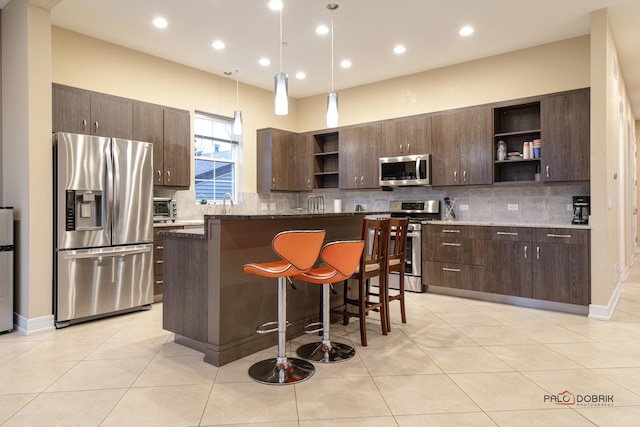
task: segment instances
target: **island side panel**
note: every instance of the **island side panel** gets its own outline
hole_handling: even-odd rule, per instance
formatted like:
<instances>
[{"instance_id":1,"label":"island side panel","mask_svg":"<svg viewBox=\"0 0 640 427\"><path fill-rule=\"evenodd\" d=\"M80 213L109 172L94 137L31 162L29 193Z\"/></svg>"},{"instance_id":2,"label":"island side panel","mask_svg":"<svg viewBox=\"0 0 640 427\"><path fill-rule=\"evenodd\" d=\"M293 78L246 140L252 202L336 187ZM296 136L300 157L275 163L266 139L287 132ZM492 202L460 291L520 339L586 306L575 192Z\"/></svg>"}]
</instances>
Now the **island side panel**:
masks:
<instances>
[{"instance_id":1,"label":"island side panel","mask_svg":"<svg viewBox=\"0 0 640 427\"><path fill-rule=\"evenodd\" d=\"M277 344L277 334L256 334L256 327L262 323L277 320L277 280L244 274L241 269L243 265L250 262L264 262L278 259L271 246L272 239L279 231L301 229L324 229L327 233L325 241L360 239L363 214L339 217L273 218L243 220L225 219L209 219L209 248L211 255L209 259L208 338L205 354L205 361L219 366ZM320 291L319 286L296 282L297 291L287 286L287 318L290 323L287 339L301 335L306 324L318 318L320 303Z\"/></svg>"}]
</instances>

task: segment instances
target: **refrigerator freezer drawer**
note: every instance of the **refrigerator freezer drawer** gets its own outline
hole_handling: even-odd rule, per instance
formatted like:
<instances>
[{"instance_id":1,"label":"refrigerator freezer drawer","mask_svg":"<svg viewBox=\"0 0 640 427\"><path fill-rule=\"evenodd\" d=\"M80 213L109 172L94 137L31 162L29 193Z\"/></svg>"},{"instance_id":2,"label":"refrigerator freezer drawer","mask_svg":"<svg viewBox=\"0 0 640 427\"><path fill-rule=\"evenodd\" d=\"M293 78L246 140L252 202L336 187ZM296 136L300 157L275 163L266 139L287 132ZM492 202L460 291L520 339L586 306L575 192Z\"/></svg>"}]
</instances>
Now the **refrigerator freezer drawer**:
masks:
<instances>
[{"instance_id":1,"label":"refrigerator freezer drawer","mask_svg":"<svg viewBox=\"0 0 640 427\"><path fill-rule=\"evenodd\" d=\"M120 311L152 303L153 299L153 244L124 246L96 249L59 251L57 255L56 318L56 322L63 322Z\"/></svg>"},{"instance_id":2,"label":"refrigerator freezer drawer","mask_svg":"<svg viewBox=\"0 0 640 427\"><path fill-rule=\"evenodd\" d=\"M14 285L13 280L13 251L0 251L0 332L7 331L13 329L13 289Z\"/></svg>"}]
</instances>

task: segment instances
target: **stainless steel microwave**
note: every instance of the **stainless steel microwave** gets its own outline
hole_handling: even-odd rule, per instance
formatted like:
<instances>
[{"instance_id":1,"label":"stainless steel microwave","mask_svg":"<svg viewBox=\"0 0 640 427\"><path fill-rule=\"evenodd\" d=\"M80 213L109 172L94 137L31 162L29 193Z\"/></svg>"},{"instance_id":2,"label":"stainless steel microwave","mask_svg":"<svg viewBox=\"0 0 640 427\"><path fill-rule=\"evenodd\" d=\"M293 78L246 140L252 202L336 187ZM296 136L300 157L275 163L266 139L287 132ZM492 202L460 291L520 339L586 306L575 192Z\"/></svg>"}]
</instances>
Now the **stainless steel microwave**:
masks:
<instances>
[{"instance_id":1,"label":"stainless steel microwave","mask_svg":"<svg viewBox=\"0 0 640 427\"><path fill-rule=\"evenodd\" d=\"M383 157L379 159L379 183L381 187L416 186L427 186L431 185L431 154L419 154L417 155L412 155L392 157Z\"/></svg>"},{"instance_id":2,"label":"stainless steel microwave","mask_svg":"<svg viewBox=\"0 0 640 427\"><path fill-rule=\"evenodd\" d=\"M177 208L176 201L170 198L165 198L153 197L153 221L156 222L171 221L175 221L177 216Z\"/></svg>"}]
</instances>

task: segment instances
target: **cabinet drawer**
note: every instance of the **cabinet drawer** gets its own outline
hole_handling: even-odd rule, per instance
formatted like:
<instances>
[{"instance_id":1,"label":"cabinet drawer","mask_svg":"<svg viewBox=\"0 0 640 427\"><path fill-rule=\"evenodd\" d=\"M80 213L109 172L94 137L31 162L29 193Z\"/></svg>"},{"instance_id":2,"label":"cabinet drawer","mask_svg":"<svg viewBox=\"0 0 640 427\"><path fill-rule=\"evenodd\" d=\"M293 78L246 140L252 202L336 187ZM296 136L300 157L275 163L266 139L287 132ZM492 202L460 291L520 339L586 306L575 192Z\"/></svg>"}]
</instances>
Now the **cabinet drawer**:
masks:
<instances>
[{"instance_id":1,"label":"cabinet drawer","mask_svg":"<svg viewBox=\"0 0 640 427\"><path fill-rule=\"evenodd\" d=\"M538 242L587 245L589 242L589 230L581 229L553 228L542 228L536 230L534 241Z\"/></svg>"},{"instance_id":2,"label":"cabinet drawer","mask_svg":"<svg viewBox=\"0 0 640 427\"><path fill-rule=\"evenodd\" d=\"M484 264L483 240L479 239L468 239L453 235L449 236L430 236L426 237L424 248L424 259L428 261L443 262L480 265Z\"/></svg>"},{"instance_id":3,"label":"cabinet drawer","mask_svg":"<svg viewBox=\"0 0 640 427\"><path fill-rule=\"evenodd\" d=\"M484 280L484 266L461 264L451 263L431 262L423 261L422 279L422 283L426 285L439 286L469 290L482 291Z\"/></svg>"},{"instance_id":4,"label":"cabinet drawer","mask_svg":"<svg viewBox=\"0 0 640 427\"><path fill-rule=\"evenodd\" d=\"M446 224L436 224L432 225L428 224L422 228L423 235L432 236L442 236L475 239L483 239L484 237L483 233L484 227L477 226Z\"/></svg>"},{"instance_id":5,"label":"cabinet drawer","mask_svg":"<svg viewBox=\"0 0 640 427\"><path fill-rule=\"evenodd\" d=\"M485 240L495 240L518 241L530 241L533 239L533 235L534 229L530 228L520 227L496 227L493 226L489 227L485 227Z\"/></svg>"}]
</instances>

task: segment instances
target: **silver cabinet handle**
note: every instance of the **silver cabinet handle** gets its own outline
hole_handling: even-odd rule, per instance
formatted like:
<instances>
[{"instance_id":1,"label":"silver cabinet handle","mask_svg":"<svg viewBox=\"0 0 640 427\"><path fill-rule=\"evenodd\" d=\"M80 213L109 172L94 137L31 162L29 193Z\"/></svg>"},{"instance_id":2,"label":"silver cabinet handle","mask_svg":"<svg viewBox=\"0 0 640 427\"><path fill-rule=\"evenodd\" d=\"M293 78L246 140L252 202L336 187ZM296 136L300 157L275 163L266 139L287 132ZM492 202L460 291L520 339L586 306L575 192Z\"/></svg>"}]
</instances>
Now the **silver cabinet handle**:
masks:
<instances>
[{"instance_id":1,"label":"silver cabinet handle","mask_svg":"<svg viewBox=\"0 0 640 427\"><path fill-rule=\"evenodd\" d=\"M444 229L441 231L444 233L460 233L460 230Z\"/></svg>"},{"instance_id":2,"label":"silver cabinet handle","mask_svg":"<svg viewBox=\"0 0 640 427\"><path fill-rule=\"evenodd\" d=\"M311 181L309 178L307 181L307 188L311 188Z\"/></svg>"},{"instance_id":3,"label":"silver cabinet handle","mask_svg":"<svg viewBox=\"0 0 640 427\"><path fill-rule=\"evenodd\" d=\"M570 238L573 237L569 234L570 235L565 235L557 234L547 233L547 237L558 238Z\"/></svg>"},{"instance_id":4,"label":"silver cabinet handle","mask_svg":"<svg viewBox=\"0 0 640 427\"><path fill-rule=\"evenodd\" d=\"M95 131L97 134L99 126L99 125L98 121L95 121L94 123Z\"/></svg>"},{"instance_id":5,"label":"silver cabinet handle","mask_svg":"<svg viewBox=\"0 0 640 427\"><path fill-rule=\"evenodd\" d=\"M167 178L167 182L170 182L171 180L171 174L169 170L167 170L166 173Z\"/></svg>"},{"instance_id":6,"label":"silver cabinet handle","mask_svg":"<svg viewBox=\"0 0 640 427\"><path fill-rule=\"evenodd\" d=\"M546 177L549 178L550 176L549 169L551 168L548 166L546 166Z\"/></svg>"},{"instance_id":7,"label":"silver cabinet handle","mask_svg":"<svg viewBox=\"0 0 640 427\"><path fill-rule=\"evenodd\" d=\"M360 185L363 186L364 184L364 176L361 176L360 179Z\"/></svg>"},{"instance_id":8,"label":"silver cabinet handle","mask_svg":"<svg viewBox=\"0 0 640 427\"><path fill-rule=\"evenodd\" d=\"M400 150L401 155L403 152L403 144L400 144L399 148Z\"/></svg>"},{"instance_id":9,"label":"silver cabinet handle","mask_svg":"<svg viewBox=\"0 0 640 427\"><path fill-rule=\"evenodd\" d=\"M354 178L354 185L357 186L357 179L358 179L356 175Z\"/></svg>"},{"instance_id":10,"label":"silver cabinet handle","mask_svg":"<svg viewBox=\"0 0 640 427\"><path fill-rule=\"evenodd\" d=\"M538 245L536 248L536 259L540 259L540 248Z\"/></svg>"},{"instance_id":11,"label":"silver cabinet handle","mask_svg":"<svg viewBox=\"0 0 640 427\"><path fill-rule=\"evenodd\" d=\"M442 269L443 271L452 272L459 272L462 270L458 268L451 268L443 267Z\"/></svg>"},{"instance_id":12,"label":"silver cabinet handle","mask_svg":"<svg viewBox=\"0 0 640 427\"><path fill-rule=\"evenodd\" d=\"M454 171L453 175L454 177L454 182L457 182L457 171Z\"/></svg>"},{"instance_id":13,"label":"silver cabinet handle","mask_svg":"<svg viewBox=\"0 0 640 427\"><path fill-rule=\"evenodd\" d=\"M163 260L159 260L155 262L158 264L163 264Z\"/></svg>"},{"instance_id":14,"label":"silver cabinet handle","mask_svg":"<svg viewBox=\"0 0 640 427\"><path fill-rule=\"evenodd\" d=\"M518 236L518 233L516 232L501 232L499 231L495 234L499 235L516 236Z\"/></svg>"},{"instance_id":15,"label":"silver cabinet handle","mask_svg":"<svg viewBox=\"0 0 640 427\"><path fill-rule=\"evenodd\" d=\"M459 243L453 243L447 242L443 242L442 245L444 246L448 246L459 247L462 245Z\"/></svg>"},{"instance_id":16,"label":"silver cabinet handle","mask_svg":"<svg viewBox=\"0 0 640 427\"><path fill-rule=\"evenodd\" d=\"M157 284L163 284L163 280L159 280L154 282Z\"/></svg>"},{"instance_id":17,"label":"silver cabinet handle","mask_svg":"<svg viewBox=\"0 0 640 427\"><path fill-rule=\"evenodd\" d=\"M160 250L164 249L163 248L163 246L157 246L156 248Z\"/></svg>"},{"instance_id":18,"label":"silver cabinet handle","mask_svg":"<svg viewBox=\"0 0 640 427\"><path fill-rule=\"evenodd\" d=\"M161 181L162 177L162 172L159 170L157 170L157 173L158 181Z\"/></svg>"},{"instance_id":19,"label":"silver cabinet handle","mask_svg":"<svg viewBox=\"0 0 640 427\"><path fill-rule=\"evenodd\" d=\"M466 182L466 171L467 170L463 171L463 182Z\"/></svg>"},{"instance_id":20,"label":"silver cabinet handle","mask_svg":"<svg viewBox=\"0 0 640 427\"><path fill-rule=\"evenodd\" d=\"M526 244L524 247L524 258L527 259L528 257L528 247Z\"/></svg>"},{"instance_id":21,"label":"silver cabinet handle","mask_svg":"<svg viewBox=\"0 0 640 427\"><path fill-rule=\"evenodd\" d=\"M276 179L274 176L272 179L272 187L275 187L276 183Z\"/></svg>"},{"instance_id":22,"label":"silver cabinet handle","mask_svg":"<svg viewBox=\"0 0 640 427\"><path fill-rule=\"evenodd\" d=\"M82 122L82 127L83 131L86 131L87 120L85 119L83 119Z\"/></svg>"},{"instance_id":23,"label":"silver cabinet handle","mask_svg":"<svg viewBox=\"0 0 640 427\"><path fill-rule=\"evenodd\" d=\"M410 153L411 151L411 145L409 142L407 145L407 153Z\"/></svg>"}]
</instances>

